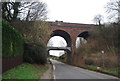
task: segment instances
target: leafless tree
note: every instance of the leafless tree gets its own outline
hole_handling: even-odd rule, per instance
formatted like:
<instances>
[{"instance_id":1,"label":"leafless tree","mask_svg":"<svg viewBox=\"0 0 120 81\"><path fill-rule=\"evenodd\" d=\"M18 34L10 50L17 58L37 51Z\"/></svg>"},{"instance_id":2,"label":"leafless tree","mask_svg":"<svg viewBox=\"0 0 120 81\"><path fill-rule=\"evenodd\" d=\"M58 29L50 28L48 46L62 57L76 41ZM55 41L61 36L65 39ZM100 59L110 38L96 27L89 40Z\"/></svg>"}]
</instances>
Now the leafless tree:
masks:
<instances>
[{"instance_id":1,"label":"leafless tree","mask_svg":"<svg viewBox=\"0 0 120 81\"><path fill-rule=\"evenodd\" d=\"M46 17L47 15L47 10L46 9L47 5L45 3L41 2L36 2L32 1L30 2L22 1L21 4L21 9L20 7L21 11L23 12L18 15L20 16L24 16L22 18L23 20L32 21L37 20L44 19L48 18Z\"/></svg>"},{"instance_id":2,"label":"leafless tree","mask_svg":"<svg viewBox=\"0 0 120 81\"><path fill-rule=\"evenodd\" d=\"M46 7L47 7L45 3L39 1L35 2L34 0L27 2L29 1L23 0L19 2L17 2L10 0L12 1L6 2L2 2L2 17L7 20L10 21L10 20L14 20L18 19L31 21L43 19L44 19L48 18L46 17L47 13Z\"/></svg>"},{"instance_id":3,"label":"leafless tree","mask_svg":"<svg viewBox=\"0 0 120 81\"><path fill-rule=\"evenodd\" d=\"M95 16L93 20L96 24L97 25L101 25L103 20L103 16L99 14Z\"/></svg>"},{"instance_id":4,"label":"leafless tree","mask_svg":"<svg viewBox=\"0 0 120 81\"><path fill-rule=\"evenodd\" d=\"M107 10L106 9L107 13L111 14L109 16L110 19L113 19L118 20L116 21L120 23L120 0L115 0L113 1L108 2L106 6Z\"/></svg>"},{"instance_id":5,"label":"leafless tree","mask_svg":"<svg viewBox=\"0 0 120 81\"><path fill-rule=\"evenodd\" d=\"M2 17L7 20L10 21L8 20L13 20L17 19L17 16L19 12L19 9L18 9L20 6L20 2L2 2Z\"/></svg>"}]
</instances>

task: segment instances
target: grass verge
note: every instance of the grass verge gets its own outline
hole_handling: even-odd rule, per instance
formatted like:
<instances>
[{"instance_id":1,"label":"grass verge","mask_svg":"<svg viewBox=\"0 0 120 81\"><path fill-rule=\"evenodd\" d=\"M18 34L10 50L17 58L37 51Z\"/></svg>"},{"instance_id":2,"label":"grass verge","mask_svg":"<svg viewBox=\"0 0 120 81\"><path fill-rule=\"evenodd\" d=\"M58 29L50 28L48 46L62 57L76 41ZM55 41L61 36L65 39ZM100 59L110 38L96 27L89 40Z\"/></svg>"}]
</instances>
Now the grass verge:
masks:
<instances>
[{"instance_id":1,"label":"grass verge","mask_svg":"<svg viewBox=\"0 0 120 81\"><path fill-rule=\"evenodd\" d=\"M103 73L110 74L111 75L120 77L120 67L112 68L103 69L103 68L97 66L89 65L85 65L87 66L80 64L77 66L79 67L92 70L95 71L97 71Z\"/></svg>"},{"instance_id":2,"label":"grass verge","mask_svg":"<svg viewBox=\"0 0 120 81\"><path fill-rule=\"evenodd\" d=\"M102 71L105 72L110 73L115 75L119 75L120 77L120 72L119 74L120 70L120 67L116 68L112 68L104 70Z\"/></svg>"},{"instance_id":3,"label":"grass verge","mask_svg":"<svg viewBox=\"0 0 120 81\"><path fill-rule=\"evenodd\" d=\"M40 78L44 72L48 69L48 66L46 65L40 65L25 63L22 64L18 66L3 73L2 78L3 79L40 79Z\"/></svg>"},{"instance_id":4,"label":"grass verge","mask_svg":"<svg viewBox=\"0 0 120 81\"><path fill-rule=\"evenodd\" d=\"M89 66L85 66L88 68L94 70L99 70L97 66L87 65Z\"/></svg>"}]
</instances>

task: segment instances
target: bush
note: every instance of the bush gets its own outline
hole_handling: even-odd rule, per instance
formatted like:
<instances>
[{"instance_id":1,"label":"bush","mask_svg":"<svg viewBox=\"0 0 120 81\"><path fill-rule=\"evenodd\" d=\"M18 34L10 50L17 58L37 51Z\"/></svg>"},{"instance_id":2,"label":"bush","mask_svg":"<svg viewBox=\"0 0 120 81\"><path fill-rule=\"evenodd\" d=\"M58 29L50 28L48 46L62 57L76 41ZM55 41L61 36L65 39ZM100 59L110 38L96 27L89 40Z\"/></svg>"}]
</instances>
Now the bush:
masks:
<instances>
[{"instance_id":1,"label":"bush","mask_svg":"<svg viewBox=\"0 0 120 81\"><path fill-rule=\"evenodd\" d=\"M39 45L34 43L25 43L24 46L24 53L23 58L25 62L31 63L44 64L47 62L47 52L45 46L41 45L43 44Z\"/></svg>"},{"instance_id":2,"label":"bush","mask_svg":"<svg viewBox=\"0 0 120 81\"><path fill-rule=\"evenodd\" d=\"M64 53L63 55L59 57L59 59L64 60L66 56Z\"/></svg>"},{"instance_id":3,"label":"bush","mask_svg":"<svg viewBox=\"0 0 120 81\"><path fill-rule=\"evenodd\" d=\"M94 61L93 60L88 58L89 59L85 59L85 64L90 65L94 65Z\"/></svg>"},{"instance_id":4,"label":"bush","mask_svg":"<svg viewBox=\"0 0 120 81\"><path fill-rule=\"evenodd\" d=\"M11 57L22 56L23 52L23 39L21 33L19 32L10 25L10 23L4 20L2 20L2 45L3 43L2 47L3 47L2 51L2 55L3 59L5 57Z\"/></svg>"},{"instance_id":5,"label":"bush","mask_svg":"<svg viewBox=\"0 0 120 81\"><path fill-rule=\"evenodd\" d=\"M93 70L97 70L97 66L89 65L86 67Z\"/></svg>"},{"instance_id":6,"label":"bush","mask_svg":"<svg viewBox=\"0 0 120 81\"><path fill-rule=\"evenodd\" d=\"M2 58L2 19L0 19L0 58Z\"/></svg>"}]
</instances>

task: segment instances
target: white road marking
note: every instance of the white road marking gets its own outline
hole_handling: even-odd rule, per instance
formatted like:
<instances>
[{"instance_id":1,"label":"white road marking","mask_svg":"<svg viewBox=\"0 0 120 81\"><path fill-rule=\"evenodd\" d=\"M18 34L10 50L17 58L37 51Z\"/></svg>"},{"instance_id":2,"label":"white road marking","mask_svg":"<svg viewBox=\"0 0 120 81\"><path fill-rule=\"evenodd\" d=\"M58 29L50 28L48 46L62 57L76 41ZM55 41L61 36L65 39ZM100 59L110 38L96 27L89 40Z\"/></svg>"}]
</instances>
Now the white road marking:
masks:
<instances>
[{"instance_id":1,"label":"white road marking","mask_svg":"<svg viewBox=\"0 0 120 81\"><path fill-rule=\"evenodd\" d=\"M55 80L56 79L55 74L55 70L56 68L54 64L53 67L53 71L54 69L53 74L53 79Z\"/></svg>"},{"instance_id":2,"label":"white road marking","mask_svg":"<svg viewBox=\"0 0 120 81\"><path fill-rule=\"evenodd\" d=\"M54 74L54 81L56 79Z\"/></svg>"},{"instance_id":3,"label":"white road marking","mask_svg":"<svg viewBox=\"0 0 120 81\"><path fill-rule=\"evenodd\" d=\"M55 65L53 65L53 68L55 72Z\"/></svg>"}]
</instances>

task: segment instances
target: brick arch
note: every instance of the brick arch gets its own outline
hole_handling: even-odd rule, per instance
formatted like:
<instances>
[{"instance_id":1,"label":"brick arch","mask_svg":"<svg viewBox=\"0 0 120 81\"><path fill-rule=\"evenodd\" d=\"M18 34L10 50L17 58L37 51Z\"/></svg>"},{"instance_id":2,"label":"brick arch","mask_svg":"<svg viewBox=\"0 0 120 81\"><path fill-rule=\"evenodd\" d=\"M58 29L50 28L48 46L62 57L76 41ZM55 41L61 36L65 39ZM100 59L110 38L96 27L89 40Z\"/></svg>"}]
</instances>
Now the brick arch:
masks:
<instances>
[{"instance_id":1,"label":"brick arch","mask_svg":"<svg viewBox=\"0 0 120 81\"><path fill-rule=\"evenodd\" d=\"M89 36L89 31L87 30L88 31L85 30L83 31L82 31L79 33L78 34L75 40L75 50L76 48L76 43L77 37L81 37L87 40L90 35Z\"/></svg>"},{"instance_id":2,"label":"brick arch","mask_svg":"<svg viewBox=\"0 0 120 81\"><path fill-rule=\"evenodd\" d=\"M85 31L88 31L97 26L93 25L94 24L82 24L74 23L70 23L59 21L56 22L49 22L50 26L52 30L53 31L57 30L61 30L66 32L70 35L71 41L71 48L72 52L71 53L71 57L73 57L72 60L74 58L76 46L76 40L78 36L82 36L82 37L86 38L89 36L84 36Z\"/></svg>"},{"instance_id":3,"label":"brick arch","mask_svg":"<svg viewBox=\"0 0 120 81\"><path fill-rule=\"evenodd\" d=\"M52 35L51 33L51 37L55 36L59 36L63 37L66 41L67 45L67 47L71 47L72 42L71 44L72 41L71 40L70 34L63 30L60 30L56 29L58 30L53 30Z\"/></svg>"},{"instance_id":4,"label":"brick arch","mask_svg":"<svg viewBox=\"0 0 120 81\"><path fill-rule=\"evenodd\" d=\"M80 33L77 37L84 37L82 38L87 39L89 36L89 31L84 31Z\"/></svg>"}]
</instances>

